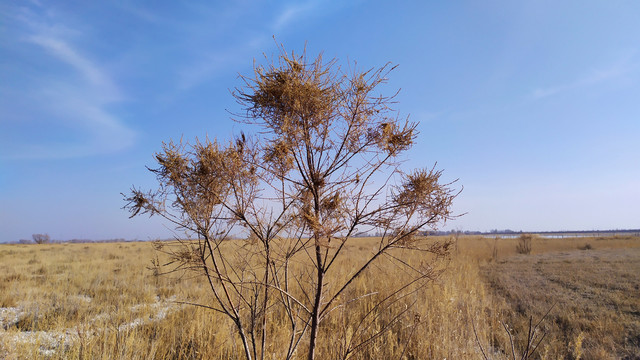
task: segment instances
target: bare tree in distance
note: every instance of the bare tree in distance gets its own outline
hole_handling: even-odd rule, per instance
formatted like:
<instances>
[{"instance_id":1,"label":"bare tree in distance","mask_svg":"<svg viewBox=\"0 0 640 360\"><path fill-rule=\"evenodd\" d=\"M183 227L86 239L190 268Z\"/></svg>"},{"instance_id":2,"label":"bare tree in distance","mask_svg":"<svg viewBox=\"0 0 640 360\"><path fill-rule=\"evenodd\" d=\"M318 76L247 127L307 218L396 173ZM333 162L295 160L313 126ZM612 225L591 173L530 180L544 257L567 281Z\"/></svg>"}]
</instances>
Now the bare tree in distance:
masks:
<instances>
[{"instance_id":1,"label":"bare tree in distance","mask_svg":"<svg viewBox=\"0 0 640 360\"><path fill-rule=\"evenodd\" d=\"M37 244L43 244L50 243L50 236L47 234L34 234L32 235L33 241Z\"/></svg>"},{"instance_id":2,"label":"bare tree in distance","mask_svg":"<svg viewBox=\"0 0 640 360\"><path fill-rule=\"evenodd\" d=\"M414 145L417 124L401 118L390 107L394 97L375 94L393 67L387 64L379 69L343 72L333 60L325 62L321 55L312 59L281 50L278 60L266 66L256 66L253 77L243 77L244 85L233 92L244 111L237 119L256 131L252 137L243 134L225 144L207 139L193 144L168 142L156 156L158 167L152 170L160 184L157 190L147 192L134 188L125 198L132 217L141 214L158 215L175 225L176 231L190 237L170 244L158 243L158 249L169 254L181 269L191 269L205 275L212 294L212 304L198 304L224 314L234 322L246 359L264 359L268 351L279 358L292 359L300 347L313 360L323 326L336 309L367 299L375 298L375 305L359 318L350 319L355 330L340 352L342 359L362 350L408 312L402 309L381 328L369 326L381 313L414 293L439 274L439 270L427 263L411 264L402 257L408 251L447 257L451 242L426 241L420 234L453 217L449 209L458 191L440 180L442 172L433 167L406 172L400 169L402 155ZM411 280L381 294L374 288L360 293L353 285L358 279L375 274L376 266L384 257L412 275ZM362 229L380 232L365 259L357 262L351 258L347 247ZM283 349L276 349L267 342L276 340L268 334L276 328L289 334ZM350 262L352 270L346 274L336 264ZM240 233L245 240L228 240Z\"/></svg>"}]
</instances>

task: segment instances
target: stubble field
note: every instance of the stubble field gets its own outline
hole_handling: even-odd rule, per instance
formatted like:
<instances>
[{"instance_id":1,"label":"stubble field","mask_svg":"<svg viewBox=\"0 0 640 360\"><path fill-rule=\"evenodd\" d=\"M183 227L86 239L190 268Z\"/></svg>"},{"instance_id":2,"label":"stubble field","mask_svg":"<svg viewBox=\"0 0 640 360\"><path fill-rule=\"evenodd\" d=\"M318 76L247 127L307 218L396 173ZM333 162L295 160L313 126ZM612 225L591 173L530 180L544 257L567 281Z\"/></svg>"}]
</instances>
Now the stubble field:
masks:
<instances>
[{"instance_id":1,"label":"stubble field","mask_svg":"<svg viewBox=\"0 0 640 360\"><path fill-rule=\"evenodd\" d=\"M391 329L351 357L357 359L482 359L484 354L491 359L508 359L512 357L511 342L503 324L511 328L516 356L521 353L527 336L530 317L537 321L551 309L540 324L539 331L546 334L533 358L602 359L640 359L640 237L553 239L533 239L531 255L516 255L517 239L488 239L477 237L455 238L451 256L436 263L444 271L440 277L412 297L413 309ZM183 303L211 304L204 280L189 273L174 273L160 276L153 270L152 261L164 263L161 254L156 253L150 243L97 243L91 244L0 245L0 358L70 359L197 359L202 358L233 359L241 357L240 344L229 321L218 313ZM336 358L341 344L349 340L349 331L342 326L350 312L336 312L327 331L321 334L318 358L327 359ZM392 264L381 261L373 272L358 281L361 289L380 289L404 275L395 272ZM350 245L351 259L357 259L359 253L368 251L370 239L357 239ZM279 359L278 348L266 358ZM353 307L351 311L367 308L364 298L362 307ZM276 327L270 330L271 336L279 336Z\"/></svg>"}]
</instances>

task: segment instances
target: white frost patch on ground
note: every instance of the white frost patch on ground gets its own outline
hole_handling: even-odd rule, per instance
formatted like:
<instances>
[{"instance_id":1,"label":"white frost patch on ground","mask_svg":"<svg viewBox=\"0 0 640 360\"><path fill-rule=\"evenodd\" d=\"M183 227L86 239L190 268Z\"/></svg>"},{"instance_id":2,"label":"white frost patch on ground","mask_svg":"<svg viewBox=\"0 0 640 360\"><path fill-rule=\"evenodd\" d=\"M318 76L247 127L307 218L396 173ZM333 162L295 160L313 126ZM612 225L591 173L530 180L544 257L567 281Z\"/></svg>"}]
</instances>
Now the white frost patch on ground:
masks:
<instances>
[{"instance_id":1,"label":"white frost patch on ground","mask_svg":"<svg viewBox=\"0 0 640 360\"><path fill-rule=\"evenodd\" d=\"M74 295L73 298L81 301L87 303L91 303L93 299L89 296L88 295L84 295L80 294L82 295Z\"/></svg>"},{"instance_id":2,"label":"white frost patch on ground","mask_svg":"<svg viewBox=\"0 0 640 360\"><path fill-rule=\"evenodd\" d=\"M156 302L147 306L151 306L151 313L149 317L145 318L135 318L132 322L120 325L118 328L121 331L135 328L142 325L152 322L156 322L164 319L169 313L174 311L183 306L175 303L176 297L175 295L162 302L159 297L156 297ZM130 309L133 311L138 311L140 308L146 306L141 304L139 305L135 305Z\"/></svg>"},{"instance_id":3,"label":"white frost patch on ground","mask_svg":"<svg viewBox=\"0 0 640 360\"><path fill-rule=\"evenodd\" d=\"M14 307L9 307L7 308L0 308L0 329L7 329L12 326L16 324L24 314L20 308Z\"/></svg>"},{"instance_id":4,"label":"white frost patch on ground","mask_svg":"<svg viewBox=\"0 0 640 360\"><path fill-rule=\"evenodd\" d=\"M78 326L58 331L5 331L17 323L25 314L21 308L9 307L11 308L0 308L0 340L8 347L9 351L18 344L27 344L38 345L38 350L41 355L45 357L51 356L55 354L57 350L64 349L69 347L79 340L79 333ZM139 317L128 323L122 324L117 327L118 331L132 330L139 326L163 320L169 314L185 306L175 303L176 297L174 296L162 301L158 296L155 302L150 304L138 304L131 307L129 311L138 312L146 308L150 309L148 316L144 317ZM108 319L111 315L102 313L89 320L89 324ZM78 295L77 298L87 302L91 302L91 298L84 295ZM96 336L109 329L102 329L92 335Z\"/></svg>"},{"instance_id":5,"label":"white frost patch on ground","mask_svg":"<svg viewBox=\"0 0 640 360\"><path fill-rule=\"evenodd\" d=\"M64 331L36 331L14 332L0 332L0 337L8 343L18 344L25 344L38 345L38 349L39 353L45 356L53 355L58 348L67 348L78 340L78 335L75 329L68 329Z\"/></svg>"}]
</instances>

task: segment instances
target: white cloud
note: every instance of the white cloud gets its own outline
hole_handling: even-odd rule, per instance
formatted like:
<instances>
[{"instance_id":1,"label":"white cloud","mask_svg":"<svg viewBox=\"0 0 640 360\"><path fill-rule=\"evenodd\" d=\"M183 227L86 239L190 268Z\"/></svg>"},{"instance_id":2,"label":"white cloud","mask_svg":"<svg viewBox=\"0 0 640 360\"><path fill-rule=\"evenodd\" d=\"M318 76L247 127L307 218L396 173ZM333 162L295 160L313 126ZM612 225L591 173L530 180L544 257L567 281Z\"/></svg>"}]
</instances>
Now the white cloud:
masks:
<instances>
[{"instance_id":1,"label":"white cloud","mask_svg":"<svg viewBox=\"0 0 640 360\"><path fill-rule=\"evenodd\" d=\"M21 94L5 93L9 100L16 100L17 108L8 110L9 116L21 117L26 123L17 125L23 130L13 138L7 139L0 145L2 157L6 159L55 159L84 157L110 153L128 148L133 145L136 137L135 132L122 123L119 118L106 109L107 104L88 88L58 80L41 81L41 89L33 91L26 100L17 98Z\"/></svg>"},{"instance_id":2,"label":"white cloud","mask_svg":"<svg viewBox=\"0 0 640 360\"><path fill-rule=\"evenodd\" d=\"M120 97L116 88L109 77L98 66L82 56L66 42L62 40L44 35L36 35L28 37L28 41L32 42L42 47L51 53L56 57L72 67L86 79L92 87L93 92L99 92L105 99L105 101L118 101Z\"/></svg>"},{"instance_id":3,"label":"white cloud","mask_svg":"<svg viewBox=\"0 0 640 360\"><path fill-rule=\"evenodd\" d=\"M246 60L256 55L256 51L265 47L272 39L274 33L283 31L286 27L291 26L293 22L302 20L318 8L319 1L314 0L288 5L275 14L273 22L255 25L260 31L250 33L249 37L238 42L236 46L225 49L216 48L212 49L206 48L198 49L194 57L196 59L178 72L178 88L183 91L191 89L209 80L218 73L227 69L230 65L234 65L240 60ZM234 17L240 16L241 12L236 14L239 8L227 10ZM218 19L218 22L227 23L226 19Z\"/></svg>"},{"instance_id":4,"label":"white cloud","mask_svg":"<svg viewBox=\"0 0 640 360\"><path fill-rule=\"evenodd\" d=\"M627 56L607 67L594 70L588 73L582 77L572 82L557 85L544 88L539 88L532 91L531 96L535 99L545 98L551 96L564 92L600 83L619 78L627 74L633 70L635 66L631 61L633 56Z\"/></svg>"},{"instance_id":5,"label":"white cloud","mask_svg":"<svg viewBox=\"0 0 640 360\"><path fill-rule=\"evenodd\" d=\"M81 93L82 88L73 87L65 89L63 84L51 84L52 91L43 92L42 96L50 100L52 104L50 108L59 118L65 118L77 130L86 135L71 147L81 150L78 155L65 149L67 153L61 152L58 156L70 156L102 154L122 150L134 144L135 132L123 124L118 118L105 108L106 104L98 99L99 95Z\"/></svg>"},{"instance_id":6,"label":"white cloud","mask_svg":"<svg viewBox=\"0 0 640 360\"><path fill-rule=\"evenodd\" d=\"M536 99L538 99L554 95L560 92L569 88L572 88L568 85L564 85L566 86L561 86L535 89L532 93L532 97Z\"/></svg>"},{"instance_id":7,"label":"white cloud","mask_svg":"<svg viewBox=\"0 0 640 360\"><path fill-rule=\"evenodd\" d=\"M15 71L23 73L31 81L13 84L4 93L11 98L2 104L3 112L9 115L4 121L18 131L10 138L11 144L3 144L3 158L57 158L80 157L109 153L127 148L133 144L136 133L112 112L111 107L123 101L123 96L108 71L79 48L73 45L72 38L81 33L68 27L63 19L59 19L53 9L28 9L22 8L14 18L23 26L16 30L17 34L16 38L21 39L23 44L37 45L28 51L39 50L36 56L41 57L45 53L45 59L52 64L63 64L67 66L54 70L37 68L28 70L17 63ZM47 137L38 126L69 135L57 142ZM29 134L40 134L41 141L36 140Z\"/></svg>"},{"instance_id":8,"label":"white cloud","mask_svg":"<svg viewBox=\"0 0 640 360\"><path fill-rule=\"evenodd\" d=\"M183 91L191 89L207 81L220 72L225 71L231 66L237 66L238 61L244 61L246 62L254 56L256 51L264 46L268 41L267 36L256 36L243 43L225 50L216 49L207 52L203 52L198 56L197 61L191 63L190 66L183 68L178 74L178 88Z\"/></svg>"},{"instance_id":9,"label":"white cloud","mask_svg":"<svg viewBox=\"0 0 640 360\"><path fill-rule=\"evenodd\" d=\"M212 52L207 54L201 55L196 63L191 64L191 66L184 68L178 73L178 88L181 90L188 90L206 81L224 67L224 65L232 63L230 60L230 51L226 52Z\"/></svg>"},{"instance_id":10,"label":"white cloud","mask_svg":"<svg viewBox=\"0 0 640 360\"><path fill-rule=\"evenodd\" d=\"M299 19L305 15L313 10L316 6L316 1L309 1L304 3L298 3L290 5L286 7L280 12L275 21L273 25L273 30L279 30L290 24L292 22Z\"/></svg>"},{"instance_id":11,"label":"white cloud","mask_svg":"<svg viewBox=\"0 0 640 360\"><path fill-rule=\"evenodd\" d=\"M167 21L159 16L151 10L139 6L135 6L134 4L125 1L113 4L122 10L134 16L143 21L150 23L159 24L164 23Z\"/></svg>"}]
</instances>

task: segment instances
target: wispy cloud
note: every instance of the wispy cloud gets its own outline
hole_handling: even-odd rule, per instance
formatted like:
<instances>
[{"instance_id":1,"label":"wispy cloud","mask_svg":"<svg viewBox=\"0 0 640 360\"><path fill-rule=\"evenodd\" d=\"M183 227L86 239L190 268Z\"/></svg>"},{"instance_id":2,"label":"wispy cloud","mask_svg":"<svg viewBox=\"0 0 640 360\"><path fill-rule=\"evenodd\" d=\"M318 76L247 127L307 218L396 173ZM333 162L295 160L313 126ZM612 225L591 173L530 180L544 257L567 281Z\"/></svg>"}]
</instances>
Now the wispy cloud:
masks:
<instances>
[{"instance_id":1,"label":"wispy cloud","mask_svg":"<svg viewBox=\"0 0 640 360\"><path fill-rule=\"evenodd\" d=\"M98 66L80 54L66 42L61 39L40 34L28 37L27 40L42 47L60 60L69 65L76 71L82 75L88 83L80 85L84 86L89 85L92 91L100 94L104 101L115 101L120 99L119 92L107 74Z\"/></svg>"},{"instance_id":2,"label":"wispy cloud","mask_svg":"<svg viewBox=\"0 0 640 360\"><path fill-rule=\"evenodd\" d=\"M136 6L129 2L125 1L123 2L118 2L114 4L116 6L128 13L143 21L150 23L159 24L166 22L166 19L164 19L152 11L139 6Z\"/></svg>"},{"instance_id":3,"label":"wispy cloud","mask_svg":"<svg viewBox=\"0 0 640 360\"><path fill-rule=\"evenodd\" d=\"M294 21L299 20L307 14L311 12L315 9L317 5L317 1L307 1L307 2L292 4L287 6L276 16L276 20L273 24L273 30L280 30Z\"/></svg>"},{"instance_id":4,"label":"wispy cloud","mask_svg":"<svg viewBox=\"0 0 640 360\"><path fill-rule=\"evenodd\" d=\"M621 77L632 71L635 67L632 61L633 56L627 56L609 66L604 68L594 70L588 73L584 76L574 81L568 83L542 88L538 88L532 91L531 96L535 99L540 99L552 96L563 92L597 84Z\"/></svg>"},{"instance_id":5,"label":"wispy cloud","mask_svg":"<svg viewBox=\"0 0 640 360\"><path fill-rule=\"evenodd\" d=\"M3 158L57 158L82 157L119 151L132 145L136 134L109 108L124 100L120 90L107 70L71 40L81 32L69 28L51 9L46 9L36 4L36 9L22 8L16 13L15 19L23 26L16 31L15 37L23 43L37 46L23 49L27 51L36 51L36 56L40 57L44 56L52 64L63 64L67 67L59 67L56 71L21 68L21 64L14 64L17 72L31 72L25 75L32 79L28 84L11 84L9 95L16 99L15 103L5 102L3 106L7 114L13 114L4 122L13 122L13 127L22 128L30 126L23 121L34 123L55 131L76 134L72 137L66 137L67 141L56 143L39 134L46 139L35 143L32 137L12 139L11 146L3 151ZM35 129L31 131L21 131L16 137L24 136L40 130Z\"/></svg>"},{"instance_id":6,"label":"wispy cloud","mask_svg":"<svg viewBox=\"0 0 640 360\"><path fill-rule=\"evenodd\" d=\"M178 74L178 89L183 91L191 89L209 80L214 76L225 70L230 66L236 64L240 59L245 60L250 59L254 52L265 44L268 39L265 37L256 37L243 44L224 50L213 50L201 53L196 62L191 63L190 66L181 69Z\"/></svg>"},{"instance_id":7,"label":"wispy cloud","mask_svg":"<svg viewBox=\"0 0 640 360\"><path fill-rule=\"evenodd\" d=\"M255 28L247 33L247 37L239 38L234 46L226 48L198 48L192 61L178 72L178 89L182 91L189 90L209 80L217 74L228 69L230 65L234 65L239 61L255 56L258 49L262 49L271 41L274 34L280 33L295 23L299 22L312 15L319 7L320 2L315 0L287 5L275 12L271 18L261 23L251 23L249 27ZM236 26L243 13L236 11L239 9L227 9L227 13L237 17L233 23L225 19L208 20L208 21ZM197 31L202 32L201 27Z\"/></svg>"}]
</instances>

